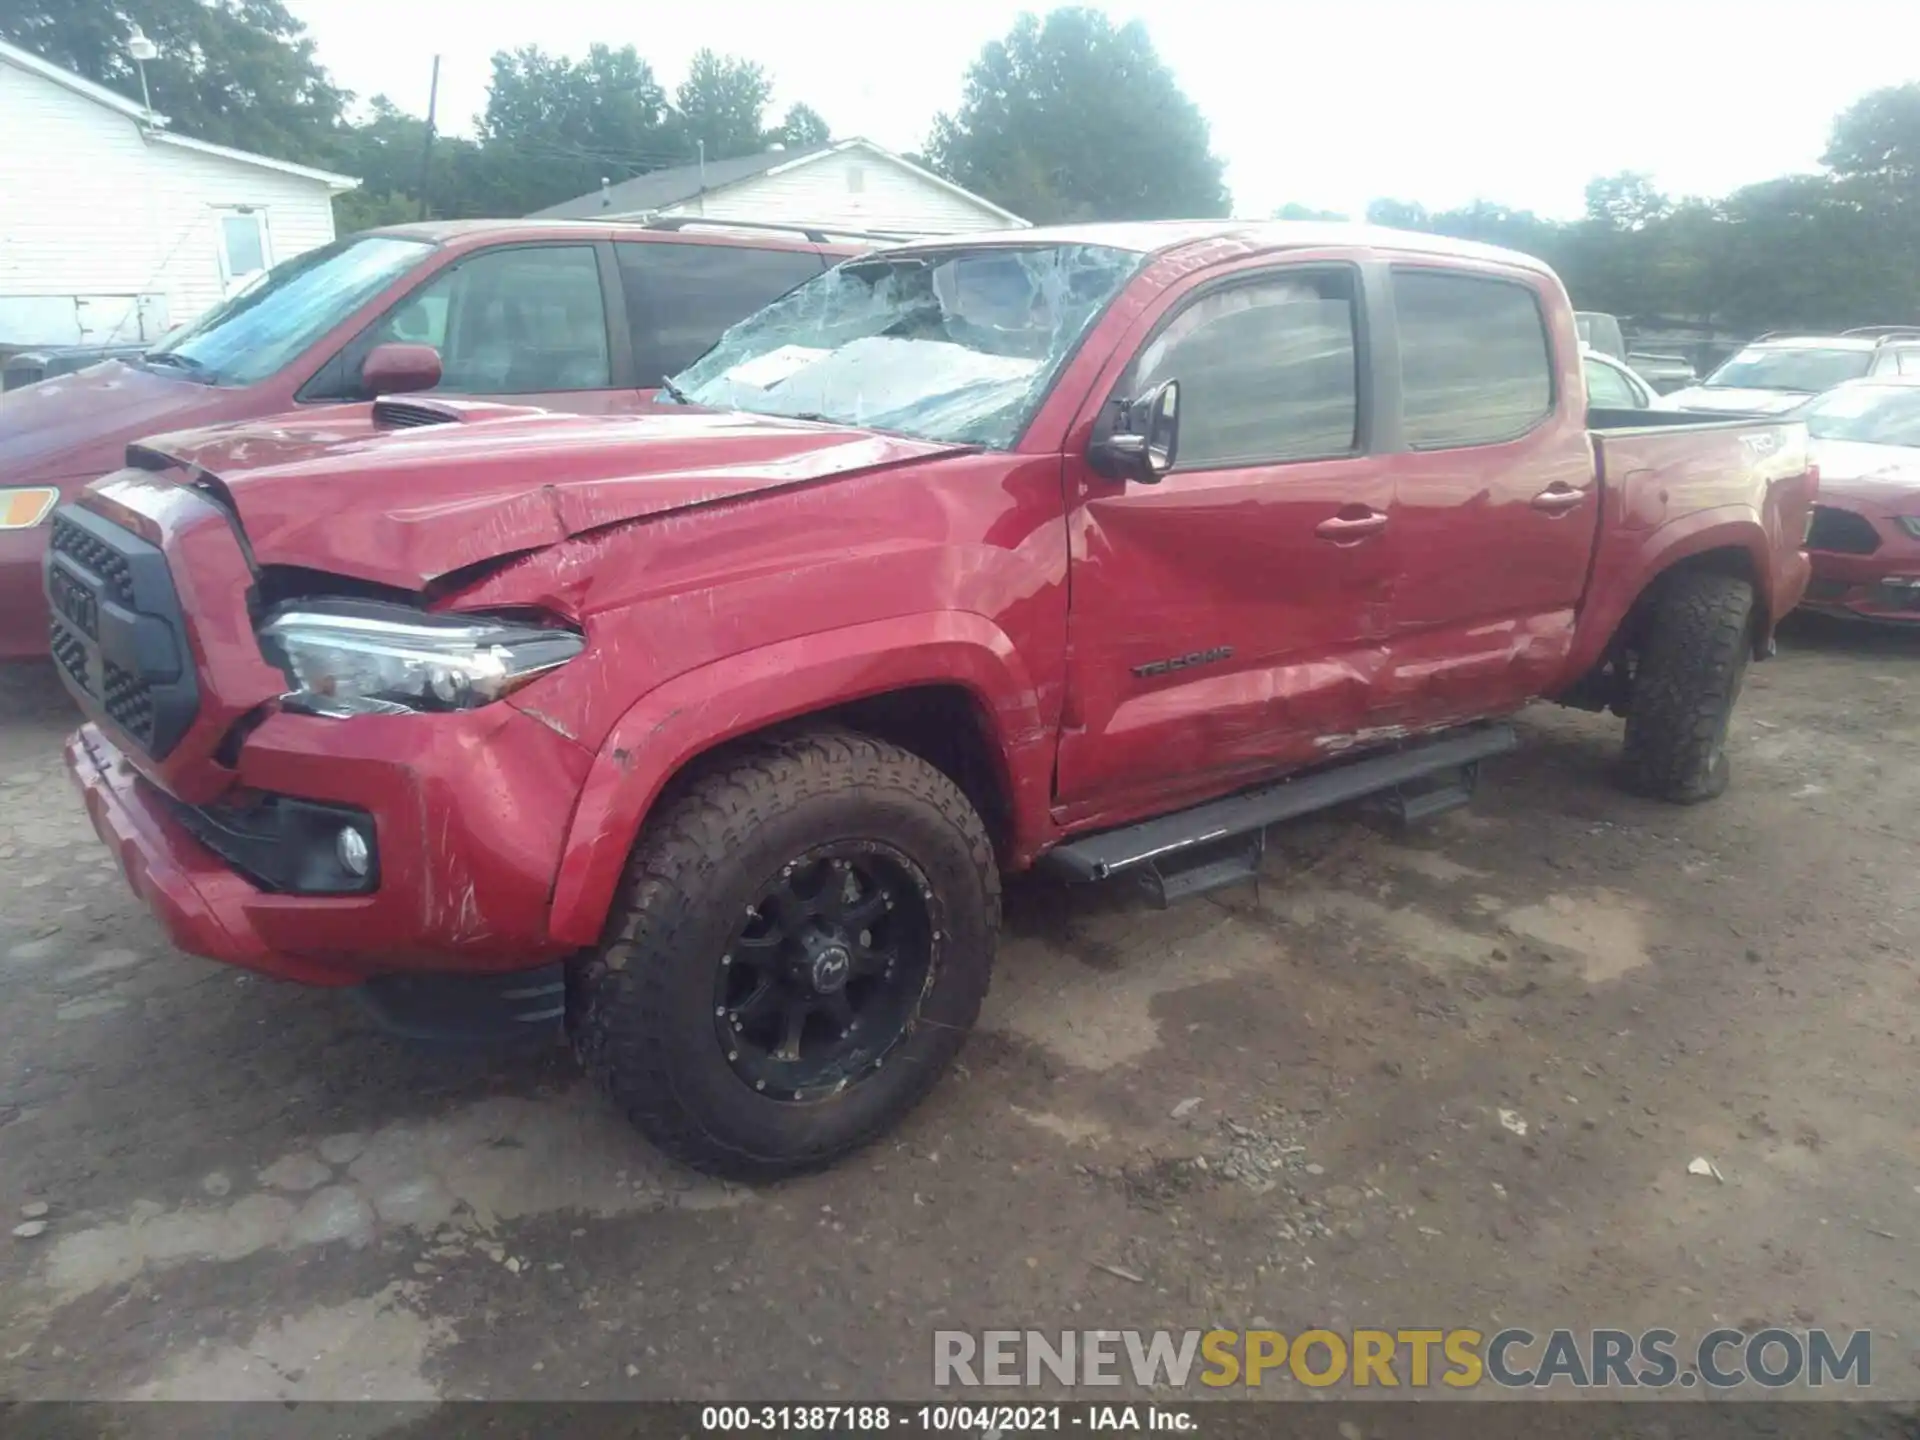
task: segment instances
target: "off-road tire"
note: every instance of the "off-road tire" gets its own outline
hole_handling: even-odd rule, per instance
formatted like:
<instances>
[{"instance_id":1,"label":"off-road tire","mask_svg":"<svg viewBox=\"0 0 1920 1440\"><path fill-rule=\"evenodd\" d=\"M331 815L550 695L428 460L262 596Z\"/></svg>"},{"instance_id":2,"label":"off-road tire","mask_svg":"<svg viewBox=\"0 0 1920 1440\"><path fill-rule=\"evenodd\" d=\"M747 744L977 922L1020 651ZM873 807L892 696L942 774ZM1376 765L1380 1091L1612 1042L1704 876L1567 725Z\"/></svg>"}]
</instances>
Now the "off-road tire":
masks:
<instances>
[{"instance_id":1,"label":"off-road tire","mask_svg":"<svg viewBox=\"0 0 1920 1440\"><path fill-rule=\"evenodd\" d=\"M987 829L960 789L938 769L897 746L852 732L810 731L732 759L689 784L648 823L634 846L600 944L569 965L568 1028L575 1052L590 1077L655 1146L694 1168L735 1179L768 1180L821 1167L887 1132L920 1102L947 1068L975 1021L989 982L1000 915L1000 881ZM884 1065L833 1097L799 1104L758 1095L728 1064L714 1033L713 978L730 934L770 874L808 847L844 839L885 842L911 858L929 882L939 919L937 962L912 1018Z\"/></svg>"},{"instance_id":2,"label":"off-road tire","mask_svg":"<svg viewBox=\"0 0 1920 1440\"><path fill-rule=\"evenodd\" d=\"M1731 772L1725 748L1730 720L1752 654L1755 595L1748 581L1709 571L1682 571L1663 581L1646 618L1626 725L1623 767L1627 786L1640 793L1683 805L1716 798L1726 789Z\"/></svg>"}]
</instances>

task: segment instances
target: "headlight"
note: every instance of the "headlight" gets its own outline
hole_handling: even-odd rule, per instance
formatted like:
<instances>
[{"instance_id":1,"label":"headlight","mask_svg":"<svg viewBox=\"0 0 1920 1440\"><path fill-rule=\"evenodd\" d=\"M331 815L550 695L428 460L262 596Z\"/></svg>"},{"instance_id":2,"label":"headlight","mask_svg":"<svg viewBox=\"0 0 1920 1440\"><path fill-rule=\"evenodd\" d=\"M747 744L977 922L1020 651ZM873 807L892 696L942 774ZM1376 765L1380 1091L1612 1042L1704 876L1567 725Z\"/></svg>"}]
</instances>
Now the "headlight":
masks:
<instances>
[{"instance_id":1,"label":"headlight","mask_svg":"<svg viewBox=\"0 0 1920 1440\"><path fill-rule=\"evenodd\" d=\"M581 636L570 630L475 616L437 615L381 602L321 601L291 604L275 614L260 630L263 651L284 670L292 687L289 700L297 708L328 715L464 710L496 701L533 678L570 660L584 648Z\"/></svg>"},{"instance_id":2,"label":"headlight","mask_svg":"<svg viewBox=\"0 0 1920 1440\"><path fill-rule=\"evenodd\" d=\"M1912 516L1897 517L1897 522L1908 535L1915 538L1920 538L1920 517Z\"/></svg>"}]
</instances>

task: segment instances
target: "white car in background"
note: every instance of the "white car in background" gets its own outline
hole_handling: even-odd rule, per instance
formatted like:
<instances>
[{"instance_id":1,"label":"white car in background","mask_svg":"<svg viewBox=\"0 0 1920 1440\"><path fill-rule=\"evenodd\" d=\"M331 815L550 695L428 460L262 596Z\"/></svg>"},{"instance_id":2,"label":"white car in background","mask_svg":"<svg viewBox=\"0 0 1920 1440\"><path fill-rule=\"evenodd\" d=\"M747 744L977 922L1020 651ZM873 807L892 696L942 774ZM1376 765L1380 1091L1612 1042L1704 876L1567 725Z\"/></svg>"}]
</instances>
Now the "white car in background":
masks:
<instances>
[{"instance_id":1,"label":"white car in background","mask_svg":"<svg viewBox=\"0 0 1920 1440\"><path fill-rule=\"evenodd\" d=\"M1920 327L1873 326L1847 331L1835 336L1765 334L1719 366L1698 385L1674 392L1670 397L1683 411L1781 414L1847 381L1871 377L1920 375Z\"/></svg>"},{"instance_id":2,"label":"white car in background","mask_svg":"<svg viewBox=\"0 0 1920 1440\"><path fill-rule=\"evenodd\" d=\"M1583 344L1582 359L1590 407L1620 410L1646 409L1671 411L1679 409L1672 397L1660 395L1633 369L1608 355Z\"/></svg>"}]
</instances>

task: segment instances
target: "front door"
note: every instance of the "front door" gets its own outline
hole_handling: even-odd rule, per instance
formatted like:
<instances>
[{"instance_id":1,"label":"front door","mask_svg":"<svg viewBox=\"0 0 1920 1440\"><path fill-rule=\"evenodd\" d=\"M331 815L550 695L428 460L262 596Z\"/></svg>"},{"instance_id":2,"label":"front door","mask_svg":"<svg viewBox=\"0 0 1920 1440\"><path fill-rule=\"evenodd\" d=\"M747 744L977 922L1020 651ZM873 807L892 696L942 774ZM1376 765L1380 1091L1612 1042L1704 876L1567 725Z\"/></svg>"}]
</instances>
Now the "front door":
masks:
<instances>
[{"instance_id":1,"label":"front door","mask_svg":"<svg viewBox=\"0 0 1920 1440\"><path fill-rule=\"evenodd\" d=\"M585 243L503 245L474 252L447 265L356 339L342 359L347 372L340 381L346 396L359 396L358 368L376 345L391 342L426 344L440 352L443 372L437 394L493 398L579 413L619 413L635 406L636 389L617 383L624 356L612 342L599 247Z\"/></svg>"},{"instance_id":2,"label":"front door","mask_svg":"<svg viewBox=\"0 0 1920 1440\"><path fill-rule=\"evenodd\" d=\"M1252 270L1201 283L1141 326L1135 357L1112 398L1135 395L1166 378L1180 381L1179 448L1175 468L1157 483L1109 481L1069 456L1071 567L1067 712L1058 758L1056 797L1064 820L1153 808L1175 798L1221 788L1227 777L1331 755L1365 725L1389 627L1394 542L1387 528L1392 483L1367 454L1368 353L1361 271L1352 265L1306 265Z\"/></svg>"}]
</instances>

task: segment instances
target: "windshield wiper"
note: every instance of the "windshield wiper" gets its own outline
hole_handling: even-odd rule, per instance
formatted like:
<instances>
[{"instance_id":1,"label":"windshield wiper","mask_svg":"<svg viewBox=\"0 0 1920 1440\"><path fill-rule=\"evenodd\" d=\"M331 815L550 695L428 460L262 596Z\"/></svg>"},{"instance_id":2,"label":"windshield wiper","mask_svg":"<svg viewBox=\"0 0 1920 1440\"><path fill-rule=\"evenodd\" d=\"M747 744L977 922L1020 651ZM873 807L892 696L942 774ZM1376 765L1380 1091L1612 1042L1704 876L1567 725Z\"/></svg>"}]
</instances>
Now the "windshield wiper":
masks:
<instances>
[{"instance_id":1,"label":"windshield wiper","mask_svg":"<svg viewBox=\"0 0 1920 1440\"><path fill-rule=\"evenodd\" d=\"M204 363L178 352L147 352L141 359L150 364L163 364L179 368L209 384L214 383L214 371Z\"/></svg>"},{"instance_id":2,"label":"windshield wiper","mask_svg":"<svg viewBox=\"0 0 1920 1440\"><path fill-rule=\"evenodd\" d=\"M671 376L662 376L660 387L677 403L683 405L692 405L693 403L683 391L676 384Z\"/></svg>"}]
</instances>

